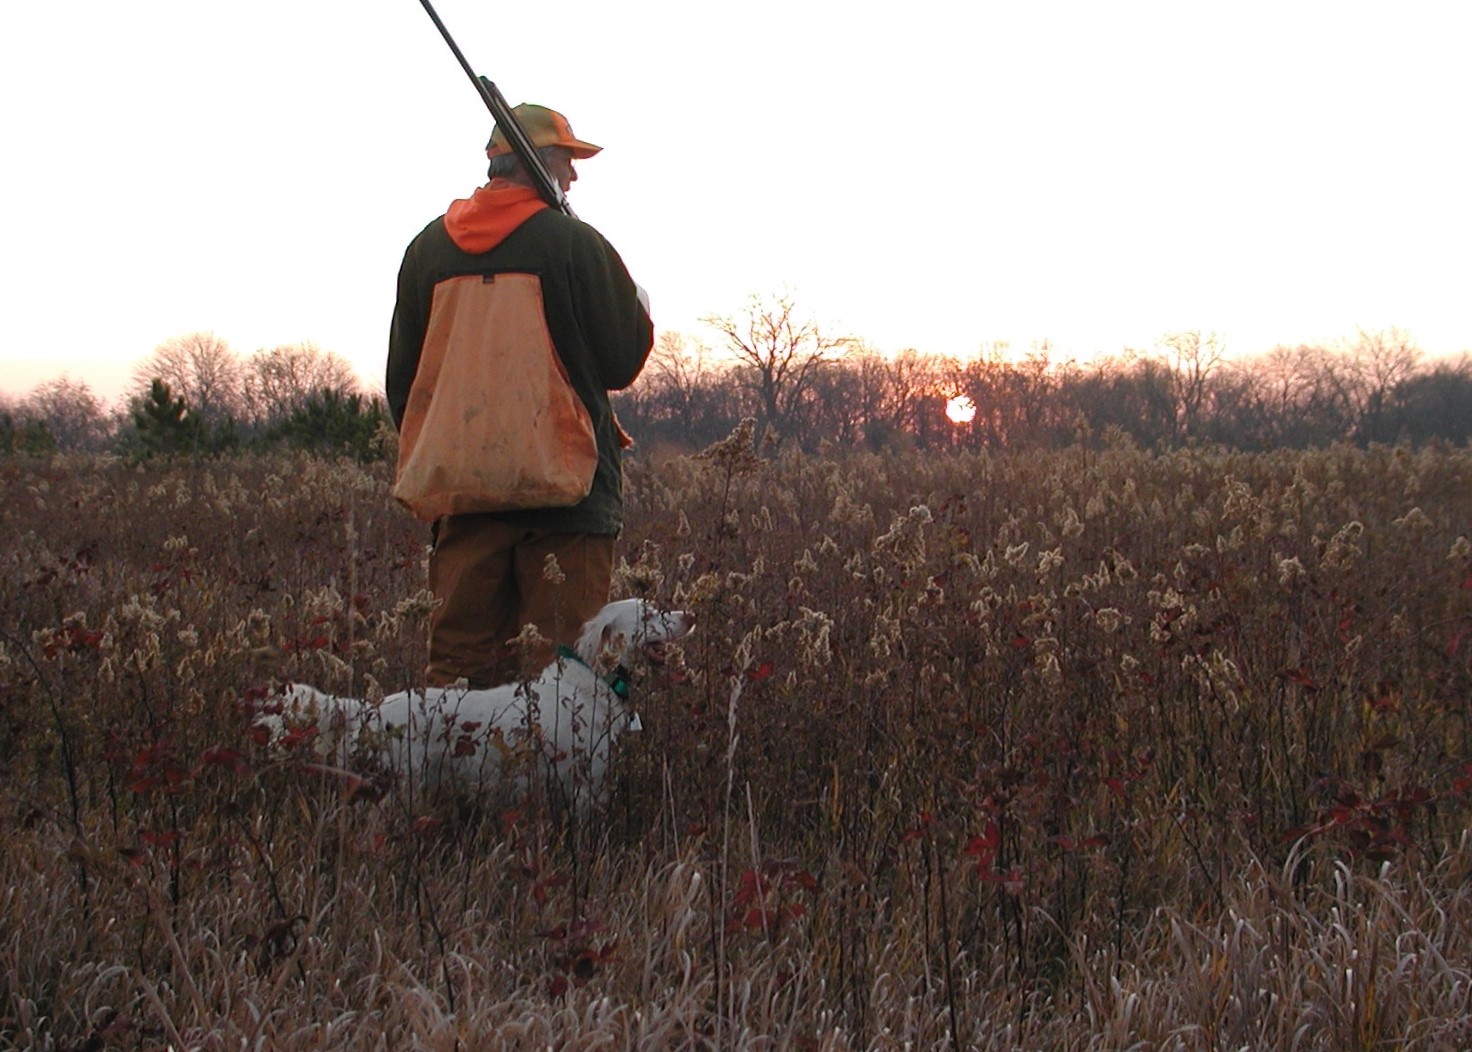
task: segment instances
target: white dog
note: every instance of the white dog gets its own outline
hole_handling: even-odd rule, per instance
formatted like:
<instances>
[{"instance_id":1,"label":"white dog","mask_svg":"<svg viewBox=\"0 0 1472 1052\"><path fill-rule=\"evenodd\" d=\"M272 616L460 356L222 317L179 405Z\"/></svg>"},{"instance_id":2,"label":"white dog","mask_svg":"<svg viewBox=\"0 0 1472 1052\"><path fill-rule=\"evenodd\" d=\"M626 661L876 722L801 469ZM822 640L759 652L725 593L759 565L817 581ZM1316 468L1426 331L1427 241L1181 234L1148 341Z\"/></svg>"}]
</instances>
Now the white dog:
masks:
<instances>
[{"instance_id":1,"label":"white dog","mask_svg":"<svg viewBox=\"0 0 1472 1052\"><path fill-rule=\"evenodd\" d=\"M637 598L612 602L584 626L574 649L563 648L535 680L487 689L435 688L391 694L376 706L353 699L338 698L299 684L287 688L282 699L282 714L259 721L279 740L288 726L316 723L318 755L349 769L379 763L410 784L431 791L482 791L506 784L527 790L534 772L549 775L569 803L584 805L600 795L612 744L622 730L638 728L638 715L626 705L627 667L640 652L654 664L663 663L665 643L685 637L694 625L694 614L684 611L662 612Z\"/></svg>"}]
</instances>

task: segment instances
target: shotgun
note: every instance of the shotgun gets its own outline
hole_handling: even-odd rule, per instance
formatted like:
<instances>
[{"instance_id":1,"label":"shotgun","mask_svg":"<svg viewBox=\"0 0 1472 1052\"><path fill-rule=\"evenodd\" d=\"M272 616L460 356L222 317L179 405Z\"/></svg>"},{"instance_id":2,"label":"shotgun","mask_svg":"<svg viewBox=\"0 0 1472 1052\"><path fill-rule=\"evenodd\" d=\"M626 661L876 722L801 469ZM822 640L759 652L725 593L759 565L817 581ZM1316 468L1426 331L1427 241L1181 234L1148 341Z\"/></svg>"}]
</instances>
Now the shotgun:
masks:
<instances>
[{"instance_id":1,"label":"shotgun","mask_svg":"<svg viewBox=\"0 0 1472 1052\"><path fill-rule=\"evenodd\" d=\"M493 82L474 72L429 0L419 0L464 71L470 79L525 170L530 176L539 195L550 206L569 216L575 215L564 193L547 169L505 98Z\"/></svg>"}]
</instances>

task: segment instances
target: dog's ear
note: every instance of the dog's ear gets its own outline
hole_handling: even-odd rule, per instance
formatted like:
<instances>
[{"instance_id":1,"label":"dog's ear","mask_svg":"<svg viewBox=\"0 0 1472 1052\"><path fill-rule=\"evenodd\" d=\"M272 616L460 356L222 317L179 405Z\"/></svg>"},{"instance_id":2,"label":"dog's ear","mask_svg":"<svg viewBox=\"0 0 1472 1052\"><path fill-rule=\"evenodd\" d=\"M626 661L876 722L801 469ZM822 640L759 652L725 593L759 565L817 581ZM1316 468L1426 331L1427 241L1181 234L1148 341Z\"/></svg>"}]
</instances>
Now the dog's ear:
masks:
<instances>
[{"instance_id":1,"label":"dog's ear","mask_svg":"<svg viewBox=\"0 0 1472 1052\"><path fill-rule=\"evenodd\" d=\"M614 623L611 621L603 626L600 634L598 651L600 655L612 653L616 655L621 654L626 644L626 640L623 632L619 631Z\"/></svg>"}]
</instances>

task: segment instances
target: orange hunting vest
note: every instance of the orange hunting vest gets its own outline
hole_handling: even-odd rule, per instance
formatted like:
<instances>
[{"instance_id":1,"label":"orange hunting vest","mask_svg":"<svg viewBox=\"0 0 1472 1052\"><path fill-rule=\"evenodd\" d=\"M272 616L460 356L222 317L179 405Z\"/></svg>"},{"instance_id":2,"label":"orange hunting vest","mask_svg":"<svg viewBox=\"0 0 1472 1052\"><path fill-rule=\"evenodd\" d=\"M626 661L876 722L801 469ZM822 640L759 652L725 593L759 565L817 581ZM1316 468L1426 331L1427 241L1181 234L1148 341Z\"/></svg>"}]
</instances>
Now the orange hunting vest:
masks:
<instances>
[{"instance_id":1,"label":"orange hunting vest","mask_svg":"<svg viewBox=\"0 0 1472 1052\"><path fill-rule=\"evenodd\" d=\"M422 352L400 427L400 446L393 495L423 521L433 521L442 515L574 506L590 492L599 454L589 412L572 386L547 329L540 279L533 273L453 276L435 286Z\"/></svg>"}]
</instances>

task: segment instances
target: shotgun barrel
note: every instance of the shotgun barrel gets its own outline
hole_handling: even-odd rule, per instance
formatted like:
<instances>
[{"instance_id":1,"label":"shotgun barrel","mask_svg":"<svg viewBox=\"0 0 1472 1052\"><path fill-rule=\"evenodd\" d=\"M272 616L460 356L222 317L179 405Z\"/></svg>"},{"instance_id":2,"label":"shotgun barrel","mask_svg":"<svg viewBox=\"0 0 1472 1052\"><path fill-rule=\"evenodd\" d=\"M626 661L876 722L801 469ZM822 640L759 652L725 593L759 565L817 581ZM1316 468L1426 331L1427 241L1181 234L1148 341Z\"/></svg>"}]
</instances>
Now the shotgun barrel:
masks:
<instances>
[{"instance_id":1,"label":"shotgun barrel","mask_svg":"<svg viewBox=\"0 0 1472 1052\"><path fill-rule=\"evenodd\" d=\"M549 172L503 95L492 81L475 73L429 0L419 0L432 20L463 70L470 79L514 152L532 180L538 193L548 205L570 216L575 214L561 188Z\"/></svg>"}]
</instances>

